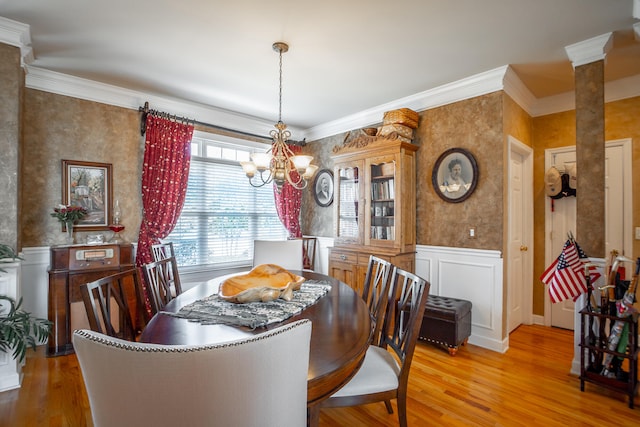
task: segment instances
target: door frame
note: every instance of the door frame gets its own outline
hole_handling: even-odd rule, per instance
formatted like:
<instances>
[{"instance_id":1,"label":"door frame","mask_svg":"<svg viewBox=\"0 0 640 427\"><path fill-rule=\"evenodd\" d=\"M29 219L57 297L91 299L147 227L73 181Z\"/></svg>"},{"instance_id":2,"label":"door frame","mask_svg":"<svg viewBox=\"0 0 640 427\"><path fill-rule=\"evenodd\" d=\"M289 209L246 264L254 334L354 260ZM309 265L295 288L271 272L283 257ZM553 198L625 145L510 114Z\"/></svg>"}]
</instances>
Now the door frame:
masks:
<instances>
[{"instance_id":1,"label":"door frame","mask_svg":"<svg viewBox=\"0 0 640 427\"><path fill-rule=\"evenodd\" d=\"M623 201L625 199L623 219L624 223L623 227L630 239L625 240L623 251L631 255L633 247L633 231L632 220L633 216L632 165L632 138L623 138L605 142L605 149L609 147L622 146L623 150L624 173L623 178L624 183L630 183L623 188ZM551 223L551 216L545 214L545 266L551 265L557 255L550 252L551 242L551 237L550 233ZM547 171L552 164L554 155L558 153L571 152L576 150L576 145L545 150L545 171ZM544 299L544 326L551 326L551 301L545 286ZM545 212L550 212L551 206L551 199L545 196Z\"/></svg>"},{"instance_id":2,"label":"door frame","mask_svg":"<svg viewBox=\"0 0 640 427\"><path fill-rule=\"evenodd\" d=\"M507 192L509 200L507 205L510 211L510 202L512 187L509 177L511 176L511 152L521 155L523 158L522 168L523 174L522 190L523 206L522 237L529 249L522 258L523 262L522 304L523 320L524 324L533 324L533 254L534 250L533 237L533 149L508 134L508 145L507 162L508 166L507 177ZM511 239L511 222L513 218L512 213L509 211L507 215L508 220L507 243L507 248ZM506 261L506 278L510 278L510 263ZM508 283L507 290L506 288L508 303L509 287L512 285ZM508 253L509 260L512 254ZM506 316L510 315L507 309ZM509 325L509 319L507 318L507 325Z\"/></svg>"}]
</instances>

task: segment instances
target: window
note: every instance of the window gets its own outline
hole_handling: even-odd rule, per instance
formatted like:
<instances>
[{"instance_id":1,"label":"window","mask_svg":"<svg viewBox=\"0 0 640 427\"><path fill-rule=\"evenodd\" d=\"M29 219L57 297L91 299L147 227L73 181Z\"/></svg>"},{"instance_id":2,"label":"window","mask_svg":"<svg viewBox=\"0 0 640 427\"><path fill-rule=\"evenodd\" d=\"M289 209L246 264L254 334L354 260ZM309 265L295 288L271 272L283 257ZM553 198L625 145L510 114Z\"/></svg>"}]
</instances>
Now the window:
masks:
<instances>
[{"instance_id":1,"label":"window","mask_svg":"<svg viewBox=\"0 0 640 427\"><path fill-rule=\"evenodd\" d=\"M179 266L197 266L207 265L214 268L224 268L251 264L253 256L253 240L258 239L286 240L287 233L280 221L275 208L272 184L257 188L251 187L238 161L249 160L250 153L254 151L266 151L265 144L256 143L196 132L191 145L191 163L185 203L176 227L165 240L173 242Z\"/></svg>"}]
</instances>

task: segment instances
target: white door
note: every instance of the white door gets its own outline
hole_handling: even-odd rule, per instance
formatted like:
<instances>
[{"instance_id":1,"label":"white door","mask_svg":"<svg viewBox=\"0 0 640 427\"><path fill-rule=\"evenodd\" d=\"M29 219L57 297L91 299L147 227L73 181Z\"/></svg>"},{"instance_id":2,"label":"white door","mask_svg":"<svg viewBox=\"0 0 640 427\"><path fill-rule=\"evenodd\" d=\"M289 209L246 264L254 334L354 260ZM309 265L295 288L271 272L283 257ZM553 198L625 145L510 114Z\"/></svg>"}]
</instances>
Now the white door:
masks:
<instances>
[{"instance_id":1,"label":"white door","mask_svg":"<svg viewBox=\"0 0 640 427\"><path fill-rule=\"evenodd\" d=\"M507 320L509 333L523 323L532 323L528 315L531 311L531 259L532 253L529 248L532 237L532 178L531 149L513 138L510 138L508 183L509 193L509 210L508 214L509 222L508 240L509 238L507 272L508 276L507 287Z\"/></svg>"},{"instance_id":2,"label":"white door","mask_svg":"<svg viewBox=\"0 0 640 427\"><path fill-rule=\"evenodd\" d=\"M547 206L552 219L551 224L551 240L550 251L552 255L551 261L545 264L548 265L559 256L570 232L576 235L576 197L571 196L558 199L549 199ZM574 304L572 300L568 299L551 305L551 325L567 329L573 329L574 319ZM556 152L553 157L553 161L551 165L556 167L562 174L568 165L575 164L576 158L575 147L573 147L567 151ZM579 177L580 171L577 172ZM579 236L577 236L579 243Z\"/></svg>"},{"instance_id":3,"label":"white door","mask_svg":"<svg viewBox=\"0 0 640 427\"><path fill-rule=\"evenodd\" d=\"M631 253L631 231L630 208L632 204L630 160L631 152L630 139L608 142L605 151L605 255L614 248L623 253ZM548 245L546 258L548 266L559 255L567 238L567 232L572 231L575 236L576 224L576 197L566 197L558 200L548 201L547 209L551 210L547 224L548 237ZM554 326L574 330L574 303L570 300L566 300L560 303L551 304L550 310L551 314L550 324ZM575 162L575 146L556 150L549 150L551 154L547 156L547 168L555 164L562 173L566 165ZM581 171L577 170L578 180Z\"/></svg>"}]
</instances>

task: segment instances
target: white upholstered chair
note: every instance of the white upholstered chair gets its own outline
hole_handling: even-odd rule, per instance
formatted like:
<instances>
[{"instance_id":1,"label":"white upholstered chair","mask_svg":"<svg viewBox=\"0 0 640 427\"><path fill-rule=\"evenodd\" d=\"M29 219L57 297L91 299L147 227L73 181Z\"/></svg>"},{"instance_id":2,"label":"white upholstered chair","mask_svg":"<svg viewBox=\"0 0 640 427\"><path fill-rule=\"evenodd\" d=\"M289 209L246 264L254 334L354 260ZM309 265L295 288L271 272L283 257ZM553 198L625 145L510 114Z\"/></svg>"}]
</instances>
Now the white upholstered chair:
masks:
<instances>
[{"instance_id":1,"label":"white upholstered chair","mask_svg":"<svg viewBox=\"0 0 640 427\"><path fill-rule=\"evenodd\" d=\"M172 346L128 342L87 330L76 330L73 335L73 345L79 361L91 408L93 422L96 427L117 426L222 426L247 427L251 426L298 427L306 425L307 409L307 382L311 327L310 320L302 320L242 340L213 345L193 346Z\"/></svg>"},{"instance_id":2,"label":"white upholstered chair","mask_svg":"<svg viewBox=\"0 0 640 427\"><path fill-rule=\"evenodd\" d=\"M254 246L253 267L262 264L275 264L288 270L303 270L303 243L301 239L294 239L290 240L254 240Z\"/></svg>"},{"instance_id":3,"label":"white upholstered chair","mask_svg":"<svg viewBox=\"0 0 640 427\"><path fill-rule=\"evenodd\" d=\"M407 271L394 267L392 275L392 287L383 324L381 337L379 345L370 345L367 350L363 364L349 382L329 398L321 403L321 407L336 407L353 406L383 401L389 413L393 413L390 399L397 399L399 426L407 427L406 401L409 372L424 313L430 286L429 282Z\"/></svg>"}]
</instances>

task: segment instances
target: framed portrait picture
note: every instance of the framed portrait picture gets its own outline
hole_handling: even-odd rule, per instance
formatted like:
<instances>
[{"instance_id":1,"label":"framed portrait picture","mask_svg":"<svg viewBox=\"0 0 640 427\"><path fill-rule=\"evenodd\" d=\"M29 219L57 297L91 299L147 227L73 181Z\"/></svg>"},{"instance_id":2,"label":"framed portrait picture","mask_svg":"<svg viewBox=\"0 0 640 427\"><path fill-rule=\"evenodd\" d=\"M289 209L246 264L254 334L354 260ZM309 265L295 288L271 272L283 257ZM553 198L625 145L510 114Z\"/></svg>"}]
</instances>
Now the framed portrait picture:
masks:
<instances>
[{"instance_id":1,"label":"framed portrait picture","mask_svg":"<svg viewBox=\"0 0 640 427\"><path fill-rule=\"evenodd\" d=\"M330 206L333 201L334 188L333 173L328 169L323 169L318 171L315 177L313 185L314 197L317 204L322 207Z\"/></svg>"},{"instance_id":2,"label":"framed portrait picture","mask_svg":"<svg viewBox=\"0 0 640 427\"><path fill-rule=\"evenodd\" d=\"M432 183L436 193L445 201L454 203L458 203L463 201L470 197L476 187L478 179L478 169L476 161L473 155L467 150L460 148L451 148L442 153L436 161L432 174Z\"/></svg>"},{"instance_id":3,"label":"framed portrait picture","mask_svg":"<svg viewBox=\"0 0 640 427\"><path fill-rule=\"evenodd\" d=\"M67 160L62 160L62 203L66 205L81 206L87 210L87 215L76 223L74 229L81 231L88 231L107 230L111 216L111 208L113 191L112 186L112 164Z\"/></svg>"}]
</instances>

